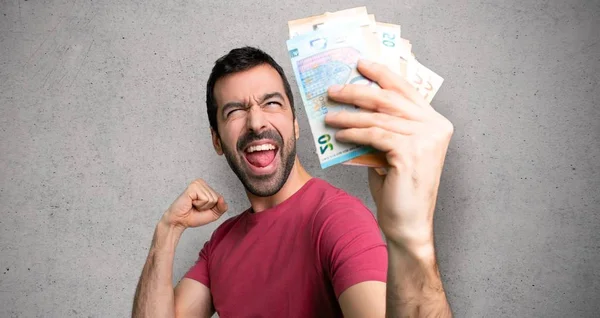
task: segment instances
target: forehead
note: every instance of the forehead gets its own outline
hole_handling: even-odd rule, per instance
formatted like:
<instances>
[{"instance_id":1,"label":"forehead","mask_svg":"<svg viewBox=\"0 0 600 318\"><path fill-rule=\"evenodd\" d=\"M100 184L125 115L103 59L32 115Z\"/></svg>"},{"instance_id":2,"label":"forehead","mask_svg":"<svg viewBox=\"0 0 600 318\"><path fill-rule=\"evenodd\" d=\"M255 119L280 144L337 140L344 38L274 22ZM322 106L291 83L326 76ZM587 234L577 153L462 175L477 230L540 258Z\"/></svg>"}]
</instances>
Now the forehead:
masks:
<instances>
[{"instance_id":1,"label":"forehead","mask_svg":"<svg viewBox=\"0 0 600 318\"><path fill-rule=\"evenodd\" d=\"M230 101L248 102L251 98L263 96L264 94L278 92L285 96L284 91L283 82L279 74L274 68L267 64L263 64L244 71L228 75L218 80L215 85L214 90L214 94L218 107Z\"/></svg>"}]
</instances>

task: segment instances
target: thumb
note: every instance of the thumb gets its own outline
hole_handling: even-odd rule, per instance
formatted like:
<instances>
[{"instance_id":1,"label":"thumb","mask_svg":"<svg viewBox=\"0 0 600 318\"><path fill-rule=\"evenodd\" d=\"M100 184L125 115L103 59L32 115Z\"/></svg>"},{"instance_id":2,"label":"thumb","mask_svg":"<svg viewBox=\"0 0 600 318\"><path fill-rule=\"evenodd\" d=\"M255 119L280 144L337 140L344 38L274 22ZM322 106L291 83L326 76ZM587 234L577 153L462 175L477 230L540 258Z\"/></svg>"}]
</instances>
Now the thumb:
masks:
<instances>
[{"instance_id":1,"label":"thumb","mask_svg":"<svg viewBox=\"0 0 600 318\"><path fill-rule=\"evenodd\" d=\"M213 209L214 211L220 215L227 211L228 207L228 205L225 201L225 199L221 196L219 196L217 203Z\"/></svg>"},{"instance_id":2,"label":"thumb","mask_svg":"<svg viewBox=\"0 0 600 318\"><path fill-rule=\"evenodd\" d=\"M384 175L380 174L380 170L379 172L376 168L368 168L368 178L370 191L373 198L377 203L378 199L378 197L381 191L385 177Z\"/></svg>"}]
</instances>

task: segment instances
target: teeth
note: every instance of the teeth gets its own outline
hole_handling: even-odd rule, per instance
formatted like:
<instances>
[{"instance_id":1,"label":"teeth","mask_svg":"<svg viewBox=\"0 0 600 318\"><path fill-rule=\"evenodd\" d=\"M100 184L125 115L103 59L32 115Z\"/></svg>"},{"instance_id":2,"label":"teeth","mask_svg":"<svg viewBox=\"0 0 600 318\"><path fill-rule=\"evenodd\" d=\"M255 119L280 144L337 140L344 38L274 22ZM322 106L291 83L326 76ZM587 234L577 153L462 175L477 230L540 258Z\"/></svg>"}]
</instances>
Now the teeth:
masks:
<instances>
[{"instance_id":1,"label":"teeth","mask_svg":"<svg viewBox=\"0 0 600 318\"><path fill-rule=\"evenodd\" d=\"M246 152L251 153L257 151L275 150L276 148L274 145L270 144L261 144L263 145L258 145L249 147L246 151Z\"/></svg>"}]
</instances>

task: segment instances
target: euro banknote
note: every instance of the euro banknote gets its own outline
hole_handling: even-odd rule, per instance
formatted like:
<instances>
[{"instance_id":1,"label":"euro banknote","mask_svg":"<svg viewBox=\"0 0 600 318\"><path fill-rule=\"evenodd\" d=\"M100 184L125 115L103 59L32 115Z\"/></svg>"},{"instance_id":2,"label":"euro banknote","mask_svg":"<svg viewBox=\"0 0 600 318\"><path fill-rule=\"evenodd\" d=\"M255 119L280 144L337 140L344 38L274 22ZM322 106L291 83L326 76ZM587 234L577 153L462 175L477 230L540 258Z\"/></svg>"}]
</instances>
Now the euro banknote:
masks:
<instances>
[{"instance_id":1,"label":"euro banknote","mask_svg":"<svg viewBox=\"0 0 600 318\"><path fill-rule=\"evenodd\" d=\"M327 97L327 88L333 85L355 84L376 85L361 75L357 70L356 66L360 58L372 59L377 57L365 39L365 32L370 32L362 28L358 23L351 27L347 25L341 28L328 28L310 32L300 35L288 40L287 45L289 54L304 106L309 122L321 167L324 168L341 163L373 151L370 147L338 142L334 137L336 129L325 124L324 118L327 113L333 112L346 111L350 112L365 111L355 106L335 102Z\"/></svg>"},{"instance_id":2,"label":"euro banknote","mask_svg":"<svg viewBox=\"0 0 600 318\"><path fill-rule=\"evenodd\" d=\"M327 99L327 88L334 84L360 83L367 85L376 85L360 75L356 69L356 63L359 58L367 58L382 63L405 79L422 94L427 101L431 101L443 83L443 78L420 63L412 51L412 44L408 40L401 37L401 26L397 24L383 23L376 20L374 14L368 14L366 7L359 7L333 12L327 12L322 15L288 21L290 39L287 44L294 71L309 122L321 167L326 168L339 163L351 165L379 168L378 172L383 173L381 169L388 166L384 154L364 146L339 143L333 138L337 130L324 124L325 113L344 110L349 111L365 111L352 105L342 105Z\"/></svg>"},{"instance_id":3,"label":"euro banknote","mask_svg":"<svg viewBox=\"0 0 600 318\"><path fill-rule=\"evenodd\" d=\"M357 24L361 26L375 26L375 21L374 16L370 17L367 12L366 6L353 8L334 12L326 12L325 14L311 17L288 21L289 37L290 39L303 34L330 27L338 27L344 24Z\"/></svg>"}]
</instances>

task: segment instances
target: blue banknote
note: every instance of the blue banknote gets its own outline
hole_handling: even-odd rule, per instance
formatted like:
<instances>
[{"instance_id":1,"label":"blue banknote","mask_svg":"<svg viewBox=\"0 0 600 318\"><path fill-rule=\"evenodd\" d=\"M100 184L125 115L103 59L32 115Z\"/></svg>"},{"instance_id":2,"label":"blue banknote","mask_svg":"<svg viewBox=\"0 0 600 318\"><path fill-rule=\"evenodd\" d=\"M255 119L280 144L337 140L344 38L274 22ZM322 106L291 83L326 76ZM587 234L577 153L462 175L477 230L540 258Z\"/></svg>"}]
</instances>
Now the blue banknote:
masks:
<instances>
[{"instance_id":1,"label":"blue banknote","mask_svg":"<svg viewBox=\"0 0 600 318\"><path fill-rule=\"evenodd\" d=\"M323 29L297 36L287 41L288 50L295 76L309 122L321 167L326 168L349 160L373 151L370 147L338 142L334 137L337 129L326 125L324 121L325 115L330 112L349 111L365 111L353 105L342 104L330 100L327 95L327 89L332 85L337 84L341 85L350 83L368 85L376 85L362 76L357 70L357 61L362 58L373 58L371 49L364 35L366 30L357 25L349 24L334 28Z\"/></svg>"}]
</instances>

